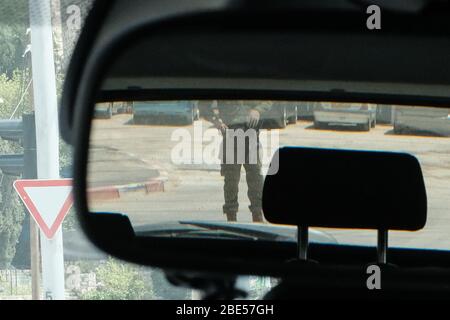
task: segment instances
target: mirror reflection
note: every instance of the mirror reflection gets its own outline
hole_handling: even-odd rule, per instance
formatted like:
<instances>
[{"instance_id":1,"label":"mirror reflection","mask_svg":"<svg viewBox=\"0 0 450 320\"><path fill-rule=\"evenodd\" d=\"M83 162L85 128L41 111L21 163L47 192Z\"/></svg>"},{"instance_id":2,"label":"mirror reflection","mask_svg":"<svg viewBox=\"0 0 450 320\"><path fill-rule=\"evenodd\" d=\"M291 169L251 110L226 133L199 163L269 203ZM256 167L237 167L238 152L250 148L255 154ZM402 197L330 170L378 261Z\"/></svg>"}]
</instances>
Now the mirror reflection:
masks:
<instances>
[{"instance_id":1,"label":"mirror reflection","mask_svg":"<svg viewBox=\"0 0 450 320\"><path fill-rule=\"evenodd\" d=\"M342 103L295 101L231 100L186 101L146 101L98 103L95 107L88 164L88 199L90 210L96 212L120 212L128 215L136 233L151 236L190 237L211 237L215 238L296 241L296 227L269 225L264 219L261 204L261 195L265 175L277 173L276 165L270 165L274 153L280 146L295 146L408 152L417 156L422 165L429 196L429 222L423 232L426 238L415 237L417 243L411 244L407 235L393 232L392 243L399 246L430 247L450 249L450 243L441 241L447 231L433 222L433 216L450 206L449 184L438 177L450 176L450 118L448 109L395 106L360 103ZM324 229L312 229L310 239L314 242L337 242L373 245L376 237L375 233L361 230L347 231Z\"/></svg>"}]
</instances>

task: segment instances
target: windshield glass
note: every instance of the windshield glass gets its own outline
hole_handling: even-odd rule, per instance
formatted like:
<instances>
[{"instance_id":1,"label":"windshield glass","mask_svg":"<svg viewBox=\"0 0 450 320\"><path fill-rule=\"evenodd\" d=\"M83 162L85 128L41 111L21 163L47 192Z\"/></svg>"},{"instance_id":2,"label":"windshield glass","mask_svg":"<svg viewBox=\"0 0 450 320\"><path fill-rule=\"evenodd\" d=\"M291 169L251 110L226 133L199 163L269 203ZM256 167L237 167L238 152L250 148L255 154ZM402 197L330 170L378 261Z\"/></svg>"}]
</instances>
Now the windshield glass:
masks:
<instances>
[{"instance_id":1,"label":"windshield glass","mask_svg":"<svg viewBox=\"0 0 450 320\"><path fill-rule=\"evenodd\" d=\"M92 129L88 171L88 195L90 210L100 212L120 212L127 215L139 235L171 237L203 237L284 241L296 241L295 227L271 225L264 220L261 203L261 192L265 175L274 173L269 167L274 152L281 146L300 146L328 148L406 152L416 156L421 163L428 195L428 220L425 228L417 232L391 232L390 246L450 249L448 209L450 205L450 142L450 118L448 109L354 103L239 100L212 100L208 101L144 101L103 103L96 106ZM376 246L376 232L369 230L316 229L312 229L311 241ZM331 190L323 189L323 201ZM367 178L370 182L371 169L367 167ZM383 201L374 194L373 201Z\"/></svg>"},{"instance_id":2,"label":"windshield glass","mask_svg":"<svg viewBox=\"0 0 450 320\"><path fill-rule=\"evenodd\" d=\"M69 63L78 38L94 2L90 0L58 0L54 1L2 0L0 4L0 300L53 299L125 300L162 299L199 299L200 295L197 291L186 288L177 288L168 282L162 270L132 264L113 258L96 248L85 237L77 220L74 209L70 210L58 231L62 233L61 243L52 247L50 255L44 254L43 243L46 239L37 224L23 204L13 186L17 179L37 179L36 164L36 149L30 143L36 135L35 127L41 123L35 122L34 111L38 108L35 93L39 93L42 82L33 80L33 72L44 64L41 50L33 50L32 35L48 27L52 35L53 50L44 58L53 60L55 67L48 70L54 73L55 83L46 82L56 87L56 95L60 98ZM250 294L248 298L255 299L262 296L277 281L273 279L258 277L240 277L238 285ZM59 168L53 167L54 171L59 172L61 178L68 179L72 177L72 149L60 139L59 148ZM46 289L47 283L57 283L61 290L50 292ZM32 63L34 53L39 57L37 66ZM45 95L45 103L57 98ZM49 256L56 259L58 263L48 263ZM44 23L39 18L52 16ZM35 14L40 11L47 13L43 15ZM42 44L41 38L36 45ZM31 28L33 22L36 29ZM41 143L47 143L45 138Z\"/></svg>"}]
</instances>

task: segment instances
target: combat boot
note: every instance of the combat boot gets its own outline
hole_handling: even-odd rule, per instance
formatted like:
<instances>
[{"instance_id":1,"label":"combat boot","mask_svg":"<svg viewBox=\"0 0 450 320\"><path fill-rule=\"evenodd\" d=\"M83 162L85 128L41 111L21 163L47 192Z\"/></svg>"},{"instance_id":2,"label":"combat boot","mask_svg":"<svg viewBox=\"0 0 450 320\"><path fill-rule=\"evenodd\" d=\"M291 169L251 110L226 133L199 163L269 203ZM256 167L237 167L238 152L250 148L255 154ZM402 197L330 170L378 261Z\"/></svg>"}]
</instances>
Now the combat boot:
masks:
<instances>
[{"instance_id":1,"label":"combat boot","mask_svg":"<svg viewBox=\"0 0 450 320\"><path fill-rule=\"evenodd\" d=\"M264 221L263 215L261 211L255 211L257 212L252 212L252 221L256 223L263 223Z\"/></svg>"},{"instance_id":2,"label":"combat boot","mask_svg":"<svg viewBox=\"0 0 450 320\"><path fill-rule=\"evenodd\" d=\"M235 212L233 213L226 213L228 223L229 222L237 222L237 213Z\"/></svg>"}]
</instances>

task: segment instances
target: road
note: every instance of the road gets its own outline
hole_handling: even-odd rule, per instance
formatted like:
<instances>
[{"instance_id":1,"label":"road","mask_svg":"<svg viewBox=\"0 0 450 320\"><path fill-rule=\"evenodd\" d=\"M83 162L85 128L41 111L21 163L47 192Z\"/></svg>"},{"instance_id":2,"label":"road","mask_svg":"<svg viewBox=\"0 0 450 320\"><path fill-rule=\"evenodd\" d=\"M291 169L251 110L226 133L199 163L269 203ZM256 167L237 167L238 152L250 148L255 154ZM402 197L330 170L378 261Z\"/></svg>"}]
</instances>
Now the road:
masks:
<instances>
[{"instance_id":1,"label":"road","mask_svg":"<svg viewBox=\"0 0 450 320\"><path fill-rule=\"evenodd\" d=\"M181 128L166 126L138 126L131 124L131 115L117 115L109 120L94 120L92 143L95 147L92 152L89 179L89 185L93 187L107 183L116 184L139 182L153 176L156 172L167 177L165 192L151 193L131 193L118 199L90 203L92 210L106 210L127 213L134 225L183 220L226 220L222 214L223 196L223 181L217 164L175 164L173 158L174 148L180 145L179 140L171 141L172 135L188 133L193 137L192 145L200 141L200 145L207 145L207 141L201 141L201 135L194 134L194 126L181 127L182 131L174 131ZM374 150L402 151L411 153L417 156L422 166L428 195L428 221L424 230L417 232L391 232L390 245L395 246L450 249L450 138L404 135L406 136L393 135L392 126L380 125L368 132L324 130L315 130L309 121L300 121L295 125L290 125L286 129L278 131L280 146L285 145ZM326 229L324 231L334 236L339 242L347 243L376 245L376 232L364 230L346 230ZM238 221L250 222L249 202L246 197L246 188L244 171L240 183L239 206ZM205 130L211 125L206 122L198 121L197 126L202 125Z\"/></svg>"}]
</instances>

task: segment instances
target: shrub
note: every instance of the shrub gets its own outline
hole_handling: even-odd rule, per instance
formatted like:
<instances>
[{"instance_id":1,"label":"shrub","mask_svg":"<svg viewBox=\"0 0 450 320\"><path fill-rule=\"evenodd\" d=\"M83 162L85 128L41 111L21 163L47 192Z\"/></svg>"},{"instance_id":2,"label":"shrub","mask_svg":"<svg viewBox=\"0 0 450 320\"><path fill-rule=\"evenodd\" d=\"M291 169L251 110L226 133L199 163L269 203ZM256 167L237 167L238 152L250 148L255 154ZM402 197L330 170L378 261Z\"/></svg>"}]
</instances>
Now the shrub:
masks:
<instances>
[{"instance_id":1,"label":"shrub","mask_svg":"<svg viewBox=\"0 0 450 320\"><path fill-rule=\"evenodd\" d=\"M16 246L21 230L22 223L25 213L18 197L12 188L12 184L15 178L8 176L3 176L1 184L1 191L2 201L0 211L0 268L5 269L9 268L16 251Z\"/></svg>"},{"instance_id":2,"label":"shrub","mask_svg":"<svg viewBox=\"0 0 450 320\"><path fill-rule=\"evenodd\" d=\"M107 262L99 266L96 271L98 286L95 290L92 290L82 294L81 299L88 300L137 300L144 299L151 289L146 284L139 273L134 266L109 259Z\"/></svg>"}]
</instances>

